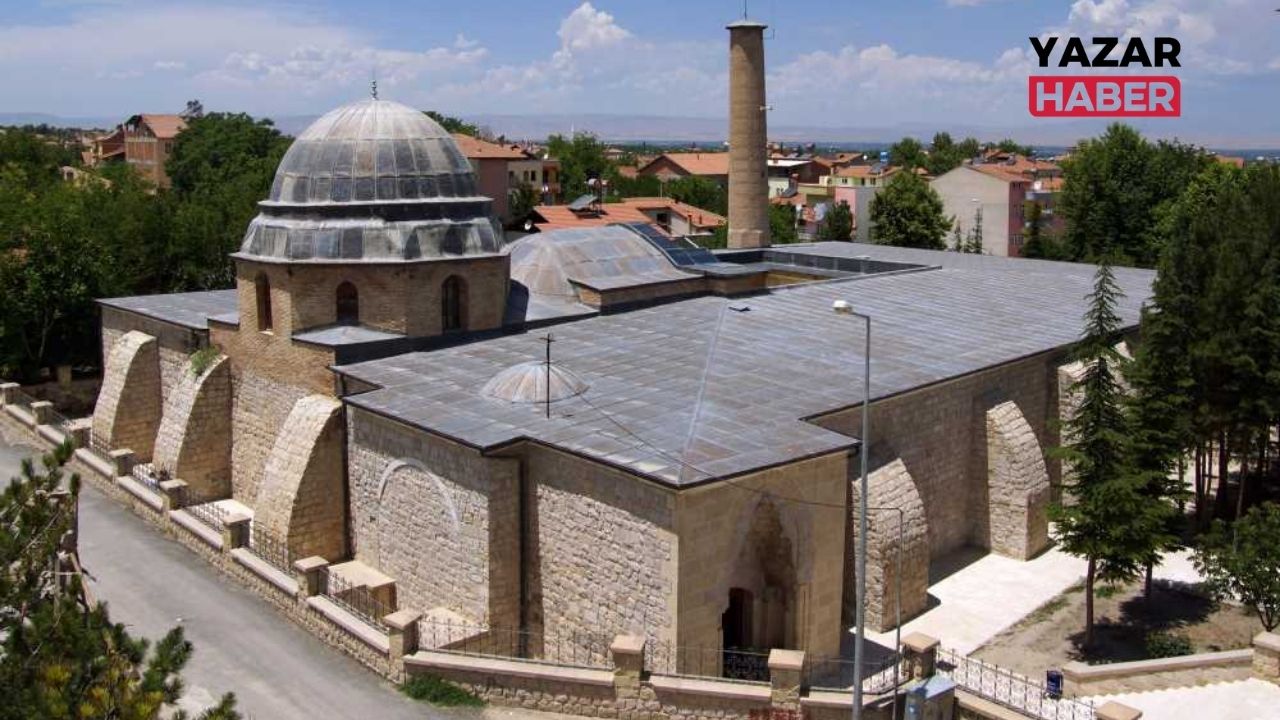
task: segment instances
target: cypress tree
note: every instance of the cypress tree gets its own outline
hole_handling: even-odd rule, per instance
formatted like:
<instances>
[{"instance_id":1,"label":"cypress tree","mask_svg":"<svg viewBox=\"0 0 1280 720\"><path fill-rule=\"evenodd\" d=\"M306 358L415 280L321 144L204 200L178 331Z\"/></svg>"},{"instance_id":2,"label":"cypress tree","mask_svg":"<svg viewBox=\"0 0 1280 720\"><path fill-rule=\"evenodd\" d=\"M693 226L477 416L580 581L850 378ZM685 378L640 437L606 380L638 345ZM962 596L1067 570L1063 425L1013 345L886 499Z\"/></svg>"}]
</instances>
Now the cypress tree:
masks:
<instances>
[{"instance_id":1,"label":"cypress tree","mask_svg":"<svg viewBox=\"0 0 1280 720\"><path fill-rule=\"evenodd\" d=\"M1126 425L1118 373L1123 360L1113 346L1119 338L1120 321L1114 306L1122 294L1106 261L1098 268L1085 317L1085 330L1076 348L1076 358L1085 364L1086 372L1076 386L1082 398L1066 425L1071 442L1059 453L1073 464L1072 478L1063 482L1074 503L1053 505L1050 516L1057 522L1055 536L1064 551L1087 560L1084 647L1093 644L1095 583L1116 582L1134 578L1148 554L1146 541L1152 530L1152 519L1145 509L1146 501L1140 484L1126 465Z\"/></svg>"}]
</instances>

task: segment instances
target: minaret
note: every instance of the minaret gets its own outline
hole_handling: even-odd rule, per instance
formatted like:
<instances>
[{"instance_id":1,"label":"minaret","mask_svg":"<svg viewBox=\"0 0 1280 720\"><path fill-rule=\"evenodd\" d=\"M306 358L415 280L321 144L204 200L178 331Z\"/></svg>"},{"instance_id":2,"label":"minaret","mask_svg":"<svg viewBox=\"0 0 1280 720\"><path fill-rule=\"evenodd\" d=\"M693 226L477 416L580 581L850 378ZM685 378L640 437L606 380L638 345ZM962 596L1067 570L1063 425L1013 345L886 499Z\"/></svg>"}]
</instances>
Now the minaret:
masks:
<instances>
[{"instance_id":1,"label":"minaret","mask_svg":"<svg viewBox=\"0 0 1280 720\"><path fill-rule=\"evenodd\" d=\"M726 26L730 33L729 156L728 215L728 248L750 248L767 247L770 243L768 205L766 107L763 32L767 25L744 18Z\"/></svg>"}]
</instances>

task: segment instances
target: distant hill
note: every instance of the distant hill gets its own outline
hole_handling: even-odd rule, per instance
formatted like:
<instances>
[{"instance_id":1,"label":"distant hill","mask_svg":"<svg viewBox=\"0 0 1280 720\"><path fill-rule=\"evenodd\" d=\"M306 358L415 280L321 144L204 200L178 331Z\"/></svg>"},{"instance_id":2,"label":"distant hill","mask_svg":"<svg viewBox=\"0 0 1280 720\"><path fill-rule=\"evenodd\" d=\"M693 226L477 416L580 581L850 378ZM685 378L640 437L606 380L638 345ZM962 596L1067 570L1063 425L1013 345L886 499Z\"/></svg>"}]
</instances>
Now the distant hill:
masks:
<instances>
[{"instance_id":1,"label":"distant hill","mask_svg":"<svg viewBox=\"0 0 1280 720\"><path fill-rule=\"evenodd\" d=\"M97 128L102 129L113 127L121 122L122 118L92 117L69 117L43 113L6 113L0 112L0 126L47 125L58 127L80 128L87 129Z\"/></svg>"}]
</instances>

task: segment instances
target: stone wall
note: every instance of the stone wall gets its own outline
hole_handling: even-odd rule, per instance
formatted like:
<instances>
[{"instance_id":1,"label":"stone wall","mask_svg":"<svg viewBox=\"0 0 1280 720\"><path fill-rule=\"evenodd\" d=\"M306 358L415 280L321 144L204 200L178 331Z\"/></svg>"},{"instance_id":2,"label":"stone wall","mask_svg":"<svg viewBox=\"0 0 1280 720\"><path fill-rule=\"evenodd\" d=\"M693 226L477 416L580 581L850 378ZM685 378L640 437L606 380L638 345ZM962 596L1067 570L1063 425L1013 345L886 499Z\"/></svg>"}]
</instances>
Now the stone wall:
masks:
<instances>
[{"instance_id":1,"label":"stone wall","mask_svg":"<svg viewBox=\"0 0 1280 720\"><path fill-rule=\"evenodd\" d=\"M543 632L547 644L573 645L575 635L596 638L633 633L662 641L674 640L677 548L675 529L675 499L672 492L628 474L582 458L538 445L529 444L525 454L529 510L526 544L526 574L530 627ZM583 645L584 652L599 650L599 646Z\"/></svg>"},{"instance_id":2,"label":"stone wall","mask_svg":"<svg viewBox=\"0 0 1280 720\"><path fill-rule=\"evenodd\" d=\"M154 462L155 468L187 483L191 493L200 498L230 497L231 493L231 392L230 365L225 356L220 356L198 376L190 363L166 399L156 443Z\"/></svg>"},{"instance_id":3,"label":"stone wall","mask_svg":"<svg viewBox=\"0 0 1280 720\"><path fill-rule=\"evenodd\" d=\"M515 460L481 457L478 452L358 408L348 408L348 418L351 532L355 558L395 578L400 607L423 611L444 607L471 621L511 628L519 625L519 531L518 504L519 468Z\"/></svg>"},{"instance_id":4,"label":"stone wall","mask_svg":"<svg viewBox=\"0 0 1280 720\"><path fill-rule=\"evenodd\" d=\"M344 485L345 479L343 406L337 399L320 395L310 395L297 401L278 434L276 441L264 467L261 486L255 504L254 524L287 544L291 556L297 558L317 556L333 561L346 556Z\"/></svg>"},{"instance_id":5,"label":"stone wall","mask_svg":"<svg viewBox=\"0 0 1280 720\"><path fill-rule=\"evenodd\" d=\"M129 331L121 336L113 345L105 366L103 383L93 417L93 434L112 449L129 448L140 461L150 461L161 416L161 393L158 345L155 337L136 331Z\"/></svg>"},{"instance_id":6,"label":"stone wall","mask_svg":"<svg viewBox=\"0 0 1280 720\"><path fill-rule=\"evenodd\" d=\"M277 434L297 401L309 394L306 388L276 381L251 371L232 375L232 481L233 497L250 506L256 501L262 478L262 471L268 455L275 444Z\"/></svg>"},{"instance_id":7,"label":"stone wall","mask_svg":"<svg viewBox=\"0 0 1280 720\"><path fill-rule=\"evenodd\" d=\"M1048 546L1048 511L1050 485L1043 452L1034 432L1015 403L1005 402L988 411L986 417L988 451L989 545L993 552L1018 559L1029 559Z\"/></svg>"},{"instance_id":8,"label":"stone wall","mask_svg":"<svg viewBox=\"0 0 1280 720\"><path fill-rule=\"evenodd\" d=\"M715 649L723 644L722 616L729 606L731 588L739 588L752 594L754 643L778 642L775 647L799 648L820 655L837 656L840 644L848 490L848 454L839 452L681 491L677 497L679 541L678 645ZM784 607L780 619L784 625L781 635L762 623L761 613L778 612L772 605L780 599Z\"/></svg>"},{"instance_id":9,"label":"stone wall","mask_svg":"<svg viewBox=\"0 0 1280 720\"><path fill-rule=\"evenodd\" d=\"M1245 649L1092 666L1076 661L1063 666L1064 689L1067 694L1080 697L1151 691L1249 679L1253 674L1254 651Z\"/></svg>"},{"instance_id":10,"label":"stone wall","mask_svg":"<svg viewBox=\"0 0 1280 720\"><path fill-rule=\"evenodd\" d=\"M924 504L929 533L930 559L936 559L967 545L986 546L988 517L986 411L1006 401L1014 401L1024 414L1042 448L1052 446L1050 421L1056 409L1056 370L1061 354L1052 351L877 401L871 405L871 468L880 468L900 458L913 479ZM860 407L816 418L818 425L856 437L860 436ZM858 472L855 461L850 478Z\"/></svg>"},{"instance_id":11,"label":"stone wall","mask_svg":"<svg viewBox=\"0 0 1280 720\"><path fill-rule=\"evenodd\" d=\"M159 356L162 398L167 399L171 390L181 378L190 355L208 344L209 333L103 305L101 321L102 343L104 368L112 350L119 338L131 330L139 331L156 338L159 346Z\"/></svg>"},{"instance_id":12,"label":"stone wall","mask_svg":"<svg viewBox=\"0 0 1280 720\"><path fill-rule=\"evenodd\" d=\"M900 459L869 474L868 530L867 593L866 619L868 627L883 632L897 626L898 567L901 562L901 617L904 622L927 608L928 599L928 580L929 558L928 527L924 506L913 480ZM850 481L850 544L845 556L853 559L858 539L859 479ZM855 618L856 574L848 571L845 575L845 618ZM891 508L900 508L902 513L894 512Z\"/></svg>"},{"instance_id":13,"label":"stone wall","mask_svg":"<svg viewBox=\"0 0 1280 720\"><path fill-rule=\"evenodd\" d=\"M442 331L441 291L444 281L453 274L463 278L466 286L465 309L466 329L483 330L501 327L505 308L508 279L508 259L505 255L414 263L366 264L285 265L244 260L237 261L237 285L241 314L241 327L252 332L262 330L257 315L255 279L262 272L270 281L273 334L286 338L309 329L333 325L336 321L336 288L343 282L352 282L358 293L360 323L377 329L419 337L439 335Z\"/></svg>"}]
</instances>

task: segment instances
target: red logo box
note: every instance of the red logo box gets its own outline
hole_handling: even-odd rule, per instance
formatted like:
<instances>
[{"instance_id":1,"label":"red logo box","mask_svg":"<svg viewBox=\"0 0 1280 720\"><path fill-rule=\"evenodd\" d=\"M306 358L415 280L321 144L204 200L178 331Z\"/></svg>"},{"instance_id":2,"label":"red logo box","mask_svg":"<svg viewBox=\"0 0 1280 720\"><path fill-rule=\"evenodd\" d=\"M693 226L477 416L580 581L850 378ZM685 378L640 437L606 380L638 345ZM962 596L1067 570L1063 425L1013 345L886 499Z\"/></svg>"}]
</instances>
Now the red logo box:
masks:
<instances>
[{"instance_id":1,"label":"red logo box","mask_svg":"<svg viewBox=\"0 0 1280 720\"><path fill-rule=\"evenodd\" d=\"M1175 76L1071 76L1047 75L1029 77L1028 92L1028 106L1031 115L1037 117L1181 117L1181 91L1179 79Z\"/></svg>"}]
</instances>

